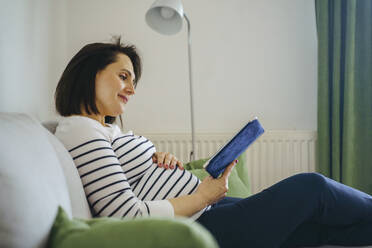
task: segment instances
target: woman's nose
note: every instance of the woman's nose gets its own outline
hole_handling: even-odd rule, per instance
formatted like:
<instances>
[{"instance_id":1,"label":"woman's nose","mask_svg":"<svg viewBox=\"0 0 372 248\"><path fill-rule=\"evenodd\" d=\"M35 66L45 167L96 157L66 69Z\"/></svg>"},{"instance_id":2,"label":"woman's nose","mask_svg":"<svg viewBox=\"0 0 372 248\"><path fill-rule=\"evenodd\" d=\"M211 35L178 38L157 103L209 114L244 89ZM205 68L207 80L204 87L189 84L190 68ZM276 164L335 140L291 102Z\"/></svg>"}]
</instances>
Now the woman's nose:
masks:
<instances>
[{"instance_id":1,"label":"woman's nose","mask_svg":"<svg viewBox=\"0 0 372 248\"><path fill-rule=\"evenodd\" d=\"M125 91L128 93L126 94L131 94L131 95L135 94L134 86L132 82L130 82L125 85Z\"/></svg>"}]
</instances>

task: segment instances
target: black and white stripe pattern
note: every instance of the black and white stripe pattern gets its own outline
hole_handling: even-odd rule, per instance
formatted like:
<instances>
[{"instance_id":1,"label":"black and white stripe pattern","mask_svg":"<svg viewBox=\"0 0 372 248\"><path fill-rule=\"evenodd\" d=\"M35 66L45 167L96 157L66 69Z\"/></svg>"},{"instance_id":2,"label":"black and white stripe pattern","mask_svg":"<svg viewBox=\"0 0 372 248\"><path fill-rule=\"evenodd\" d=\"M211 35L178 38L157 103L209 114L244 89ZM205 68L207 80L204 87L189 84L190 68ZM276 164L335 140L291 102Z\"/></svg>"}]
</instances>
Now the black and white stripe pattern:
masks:
<instances>
[{"instance_id":1,"label":"black and white stripe pattern","mask_svg":"<svg viewBox=\"0 0 372 248\"><path fill-rule=\"evenodd\" d=\"M150 141L145 138L141 136L135 136L131 131L125 135L121 134L113 140L111 145L121 164L121 166L128 179L129 183L133 184L135 182L142 178L149 168L153 163L152 158L153 153L156 151L154 145Z\"/></svg>"},{"instance_id":2,"label":"black and white stripe pattern","mask_svg":"<svg viewBox=\"0 0 372 248\"><path fill-rule=\"evenodd\" d=\"M117 156L113 150L109 141L104 139L92 139L69 150L70 153L76 165L83 184L84 189L89 203L94 210L96 215L122 217L127 216L133 218L137 211L142 212L146 209L144 205L142 210L137 198L136 198L131 189L130 185L118 159Z\"/></svg>"},{"instance_id":3,"label":"black and white stripe pattern","mask_svg":"<svg viewBox=\"0 0 372 248\"><path fill-rule=\"evenodd\" d=\"M141 136L134 135L131 131L124 135L116 125L105 127L88 117L73 117L68 117L61 121L57 129L56 134L68 149L74 161L80 175L88 201L97 216L136 217L154 215L173 216L173 209L171 205L166 199L188 194L195 192L200 181L188 171L176 169L172 170L160 168L152 162L152 155L156 151L152 142ZM203 212L201 210L197 216Z\"/></svg>"}]
</instances>

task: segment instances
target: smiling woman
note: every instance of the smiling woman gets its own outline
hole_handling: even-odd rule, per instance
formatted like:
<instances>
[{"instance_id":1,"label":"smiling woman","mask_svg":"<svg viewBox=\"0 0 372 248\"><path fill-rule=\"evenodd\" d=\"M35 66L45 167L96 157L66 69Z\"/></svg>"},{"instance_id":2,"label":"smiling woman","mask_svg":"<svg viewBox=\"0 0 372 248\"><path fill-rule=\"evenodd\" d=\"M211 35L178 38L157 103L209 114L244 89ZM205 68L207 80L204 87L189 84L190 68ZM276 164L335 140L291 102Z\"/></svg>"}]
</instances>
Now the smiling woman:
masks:
<instances>
[{"instance_id":1,"label":"smiling woman","mask_svg":"<svg viewBox=\"0 0 372 248\"><path fill-rule=\"evenodd\" d=\"M105 116L116 116L121 115L124 111L125 105L128 101L129 97L135 93L134 88L134 79L135 79L133 66L129 57L124 54L117 54L115 62L108 65L102 70L97 73L95 81L96 93L96 104L101 113L92 115L83 110L83 115L95 119L105 126Z\"/></svg>"},{"instance_id":2,"label":"smiling woman","mask_svg":"<svg viewBox=\"0 0 372 248\"><path fill-rule=\"evenodd\" d=\"M58 83L55 94L56 109L61 116L82 115L88 116L97 120L101 123L114 123L117 116L123 113L124 109L123 105L129 100L129 96L133 94L142 73L142 67L141 60L135 46L121 44L120 37L112 44L96 43L89 44L83 47L71 60L64 71ZM114 107L112 110L109 105Z\"/></svg>"},{"instance_id":3,"label":"smiling woman","mask_svg":"<svg viewBox=\"0 0 372 248\"><path fill-rule=\"evenodd\" d=\"M128 46L121 44L119 39L114 44L96 43L86 45L74 56L67 66L58 84L55 95L57 111L64 117L60 121L55 134L60 139L72 156L81 178L87 198L95 216L131 217L144 216L168 216L181 215L196 218L209 208L210 194L200 201L200 194L195 194L200 183L199 179L188 171L184 170L181 162L174 156L165 152L157 152L152 142L142 136L137 136L131 131L123 133L117 125L113 124L113 119L124 113L125 107L129 99L135 92L135 87L141 75L141 62L134 46ZM223 188L217 191L219 198L226 193Z\"/></svg>"}]
</instances>

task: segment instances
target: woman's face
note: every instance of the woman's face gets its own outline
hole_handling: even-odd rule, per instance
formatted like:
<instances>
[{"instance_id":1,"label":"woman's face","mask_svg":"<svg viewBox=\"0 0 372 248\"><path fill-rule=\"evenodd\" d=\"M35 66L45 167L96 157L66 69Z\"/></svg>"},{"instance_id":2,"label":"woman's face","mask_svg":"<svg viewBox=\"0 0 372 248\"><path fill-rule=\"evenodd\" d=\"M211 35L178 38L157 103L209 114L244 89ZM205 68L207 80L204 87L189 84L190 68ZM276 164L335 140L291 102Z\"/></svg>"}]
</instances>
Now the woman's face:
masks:
<instances>
[{"instance_id":1,"label":"woman's face","mask_svg":"<svg viewBox=\"0 0 372 248\"><path fill-rule=\"evenodd\" d=\"M101 116L118 116L124 112L125 106L129 99L135 92L133 82L134 84L135 77L132 63L130 59L127 55L123 54L118 54L117 57L116 62L108 65L102 70L97 73L95 85L96 89L96 105Z\"/></svg>"}]
</instances>

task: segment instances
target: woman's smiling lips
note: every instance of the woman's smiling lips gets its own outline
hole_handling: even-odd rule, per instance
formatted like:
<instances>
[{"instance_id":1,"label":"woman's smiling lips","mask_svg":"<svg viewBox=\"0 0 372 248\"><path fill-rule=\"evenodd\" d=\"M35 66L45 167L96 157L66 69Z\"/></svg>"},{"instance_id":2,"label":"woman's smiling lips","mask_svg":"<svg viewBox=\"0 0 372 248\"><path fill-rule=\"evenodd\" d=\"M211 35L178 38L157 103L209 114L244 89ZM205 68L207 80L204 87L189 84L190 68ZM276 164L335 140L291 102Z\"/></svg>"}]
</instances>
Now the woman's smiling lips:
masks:
<instances>
[{"instance_id":1,"label":"woman's smiling lips","mask_svg":"<svg viewBox=\"0 0 372 248\"><path fill-rule=\"evenodd\" d=\"M127 103L128 101L127 97L126 97L123 95L119 95L121 94L117 95L122 99L124 103Z\"/></svg>"}]
</instances>

